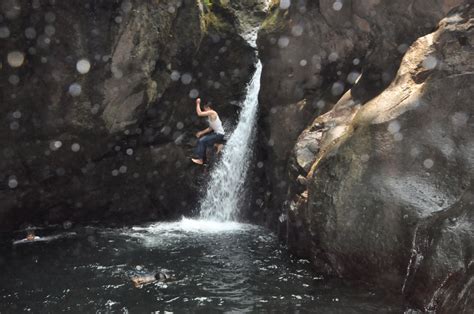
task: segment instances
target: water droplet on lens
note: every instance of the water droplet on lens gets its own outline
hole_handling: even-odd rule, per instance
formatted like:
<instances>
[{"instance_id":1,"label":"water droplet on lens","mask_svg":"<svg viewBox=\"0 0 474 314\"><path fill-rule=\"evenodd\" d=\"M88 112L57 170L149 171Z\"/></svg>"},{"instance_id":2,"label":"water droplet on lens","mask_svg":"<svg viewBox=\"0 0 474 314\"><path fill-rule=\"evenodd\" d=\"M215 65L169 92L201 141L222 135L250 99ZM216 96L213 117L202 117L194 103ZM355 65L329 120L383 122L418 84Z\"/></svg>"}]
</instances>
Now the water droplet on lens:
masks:
<instances>
[{"instance_id":1,"label":"water droplet on lens","mask_svg":"<svg viewBox=\"0 0 474 314\"><path fill-rule=\"evenodd\" d=\"M339 96L343 94L345 86L344 85L342 82L338 82L334 83L331 89L332 94L335 96Z\"/></svg>"},{"instance_id":2,"label":"water droplet on lens","mask_svg":"<svg viewBox=\"0 0 474 314\"><path fill-rule=\"evenodd\" d=\"M62 147L62 142L60 141L54 141L50 143L50 149L53 150L57 150Z\"/></svg>"},{"instance_id":3,"label":"water droplet on lens","mask_svg":"<svg viewBox=\"0 0 474 314\"><path fill-rule=\"evenodd\" d=\"M193 99L197 98L199 95L199 91L196 89L192 89L189 93L189 97Z\"/></svg>"},{"instance_id":4,"label":"water droplet on lens","mask_svg":"<svg viewBox=\"0 0 474 314\"><path fill-rule=\"evenodd\" d=\"M280 0L280 9L285 10L289 8L291 4L291 0Z\"/></svg>"},{"instance_id":5,"label":"water droplet on lens","mask_svg":"<svg viewBox=\"0 0 474 314\"><path fill-rule=\"evenodd\" d=\"M54 22L56 19L56 17L54 13L52 12L47 12L45 15L45 19L47 23L54 23Z\"/></svg>"},{"instance_id":6,"label":"water droplet on lens","mask_svg":"<svg viewBox=\"0 0 474 314\"><path fill-rule=\"evenodd\" d=\"M124 0L121 5L121 9L124 13L128 13L132 8L132 4L130 0Z\"/></svg>"},{"instance_id":7,"label":"water droplet on lens","mask_svg":"<svg viewBox=\"0 0 474 314\"><path fill-rule=\"evenodd\" d=\"M32 27L30 27L25 30L25 36L29 39L33 39L35 38L37 34L35 29Z\"/></svg>"},{"instance_id":8,"label":"water droplet on lens","mask_svg":"<svg viewBox=\"0 0 474 314\"><path fill-rule=\"evenodd\" d=\"M11 67L15 67L14 68L22 66L22 65L24 61L24 55L22 52L18 51L12 51L14 52L10 52L7 56L7 61Z\"/></svg>"},{"instance_id":9,"label":"water droplet on lens","mask_svg":"<svg viewBox=\"0 0 474 314\"><path fill-rule=\"evenodd\" d=\"M438 63L437 59L433 56L428 56L422 63L424 68L430 70L435 69Z\"/></svg>"},{"instance_id":10,"label":"water droplet on lens","mask_svg":"<svg viewBox=\"0 0 474 314\"><path fill-rule=\"evenodd\" d=\"M417 157L420 153L420 151L417 147L413 147L410 151L410 155L413 157Z\"/></svg>"},{"instance_id":11,"label":"water droplet on lens","mask_svg":"<svg viewBox=\"0 0 474 314\"><path fill-rule=\"evenodd\" d=\"M339 56L337 52L331 52L329 56L328 55L328 59L330 62L334 62L338 60Z\"/></svg>"},{"instance_id":12,"label":"water droplet on lens","mask_svg":"<svg viewBox=\"0 0 474 314\"><path fill-rule=\"evenodd\" d=\"M358 72L355 71L348 74L350 75L347 76L347 80L350 84L354 85L358 80L361 74Z\"/></svg>"},{"instance_id":13,"label":"water droplet on lens","mask_svg":"<svg viewBox=\"0 0 474 314\"><path fill-rule=\"evenodd\" d=\"M181 75L180 74L178 71L172 71L171 75L170 76L172 81L177 81L179 80Z\"/></svg>"},{"instance_id":14,"label":"water droplet on lens","mask_svg":"<svg viewBox=\"0 0 474 314\"><path fill-rule=\"evenodd\" d=\"M192 75L190 73L186 73L184 74L183 74L181 78L181 82L186 85L190 84L192 80Z\"/></svg>"},{"instance_id":15,"label":"water droplet on lens","mask_svg":"<svg viewBox=\"0 0 474 314\"><path fill-rule=\"evenodd\" d=\"M51 25L47 25L45 28L45 34L49 36L50 37L52 37L55 33L55 27Z\"/></svg>"},{"instance_id":16,"label":"water droplet on lens","mask_svg":"<svg viewBox=\"0 0 474 314\"><path fill-rule=\"evenodd\" d=\"M79 73L84 74L88 73L90 70L91 66L90 62L86 59L82 59L78 61L76 65L76 68Z\"/></svg>"},{"instance_id":17,"label":"water droplet on lens","mask_svg":"<svg viewBox=\"0 0 474 314\"><path fill-rule=\"evenodd\" d=\"M284 36L281 36L278 40L278 46L281 48L286 48L289 44L290 41L288 37Z\"/></svg>"},{"instance_id":18,"label":"water droplet on lens","mask_svg":"<svg viewBox=\"0 0 474 314\"><path fill-rule=\"evenodd\" d=\"M400 133L395 133L394 136L394 140L397 141L402 141L403 139L403 135Z\"/></svg>"},{"instance_id":19,"label":"water droplet on lens","mask_svg":"<svg viewBox=\"0 0 474 314\"><path fill-rule=\"evenodd\" d=\"M423 164L425 168L430 169L433 167L434 163L435 162L431 159L427 159L425 160L424 160Z\"/></svg>"},{"instance_id":20,"label":"water droplet on lens","mask_svg":"<svg viewBox=\"0 0 474 314\"><path fill-rule=\"evenodd\" d=\"M17 75L10 75L8 81L9 79L9 81L12 85L16 85L19 84L20 80L19 76Z\"/></svg>"},{"instance_id":21,"label":"water droplet on lens","mask_svg":"<svg viewBox=\"0 0 474 314\"><path fill-rule=\"evenodd\" d=\"M8 185L11 189L15 189L18 185L18 182L16 178L14 177L10 177L8 181Z\"/></svg>"},{"instance_id":22,"label":"water droplet on lens","mask_svg":"<svg viewBox=\"0 0 474 314\"><path fill-rule=\"evenodd\" d=\"M391 121L388 126L387 129L391 134L394 134L400 131L401 127L400 123L399 122L395 120L396 121Z\"/></svg>"},{"instance_id":23,"label":"water droplet on lens","mask_svg":"<svg viewBox=\"0 0 474 314\"><path fill-rule=\"evenodd\" d=\"M17 121L14 121L10 123L10 129L13 131L15 131L19 129L20 125Z\"/></svg>"},{"instance_id":24,"label":"water droplet on lens","mask_svg":"<svg viewBox=\"0 0 474 314\"><path fill-rule=\"evenodd\" d=\"M469 120L469 115L463 112L456 112L451 116L451 120L454 126L455 125L457 127L462 127L466 125L468 120Z\"/></svg>"},{"instance_id":25,"label":"water droplet on lens","mask_svg":"<svg viewBox=\"0 0 474 314\"><path fill-rule=\"evenodd\" d=\"M10 31L8 27L4 26L2 27L0 27L0 39L5 39L9 37L10 35Z\"/></svg>"},{"instance_id":26,"label":"water droplet on lens","mask_svg":"<svg viewBox=\"0 0 474 314\"><path fill-rule=\"evenodd\" d=\"M294 26L293 26L291 31L293 36L298 37L302 35L304 30L302 26L300 25L296 25Z\"/></svg>"},{"instance_id":27,"label":"water droplet on lens","mask_svg":"<svg viewBox=\"0 0 474 314\"><path fill-rule=\"evenodd\" d=\"M333 9L336 11L340 11L343 7L343 2L342 4L341 0L336 0L333 4Z\"/></svg>"},{"instance_id":28,"label":"water droplet on lens","mask_svg":"<svg viewBox=\"0 0 474 314\"><path fill-rule=\"evenodd\" d=\"M77 83L74 83L70 85L69 90L69 94L74 97L81 95L82 89L81 85Z\"/></svg>"}]
</instances>

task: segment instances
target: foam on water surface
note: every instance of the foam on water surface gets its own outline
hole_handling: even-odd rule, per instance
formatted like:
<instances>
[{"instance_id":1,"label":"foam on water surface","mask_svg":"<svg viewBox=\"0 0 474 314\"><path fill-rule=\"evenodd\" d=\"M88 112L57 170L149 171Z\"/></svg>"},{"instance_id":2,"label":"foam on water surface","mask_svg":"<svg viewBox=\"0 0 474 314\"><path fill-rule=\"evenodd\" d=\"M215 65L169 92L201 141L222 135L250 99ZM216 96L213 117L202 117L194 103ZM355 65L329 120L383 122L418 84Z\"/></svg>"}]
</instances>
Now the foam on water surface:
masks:
<instances>
[{"instance_id":1,"label":"foam on water surface","mask_svg":"<svg viewBox=\"0 0 474 314\"><path fill-rule=\"evenodd\" d=\"M169 222L157 223L147 226L139 226L131 228L134 231L142 231L154 234L159 234L171 232L198 233L209 233L232 232L243 230L247 230L251 228L255 228L254 226L247 224L229 221L224 222L215 220L195 219L183 218L182 220L175 222Z\"/></svg>"}]
</instances>

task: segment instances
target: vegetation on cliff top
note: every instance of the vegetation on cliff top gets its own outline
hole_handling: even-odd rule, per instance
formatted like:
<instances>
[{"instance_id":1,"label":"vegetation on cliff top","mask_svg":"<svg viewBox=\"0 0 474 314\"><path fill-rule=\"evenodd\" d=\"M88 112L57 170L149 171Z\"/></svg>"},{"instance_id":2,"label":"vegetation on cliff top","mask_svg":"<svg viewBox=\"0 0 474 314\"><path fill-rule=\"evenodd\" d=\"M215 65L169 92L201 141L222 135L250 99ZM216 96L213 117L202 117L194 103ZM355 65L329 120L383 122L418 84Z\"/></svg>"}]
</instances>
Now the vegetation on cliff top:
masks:
<instances>
[{"instance_id":1,"label":"vegetation on cliff top","mask_svg":"<svg viewBox=\"0 0 474 314\"><path fill-rule=\"evenodd\" d=\"M221 3L220 1L204 0L202 2L203 7L203 11L202 20L204 33L210 32L208 31L213 30L218 32L227 31L231 30L231 26L217 11L220 9L225 9L225 3Z\"/></svg>"},{"instance_id":2,"label":"vegetation on cliff top","mask_svg":"<svg viewBox=\"0 0 474 314\"><path fill-rule=\"evenodd\" d=\"M288 13L288 11L282 11L277 7L275 5L274 1L273 1L270 6L270 12L263 22L261 27L261 31L270 33L284 29L286 24L285 24L284 20Z\"/></svg>"}]
</instances>

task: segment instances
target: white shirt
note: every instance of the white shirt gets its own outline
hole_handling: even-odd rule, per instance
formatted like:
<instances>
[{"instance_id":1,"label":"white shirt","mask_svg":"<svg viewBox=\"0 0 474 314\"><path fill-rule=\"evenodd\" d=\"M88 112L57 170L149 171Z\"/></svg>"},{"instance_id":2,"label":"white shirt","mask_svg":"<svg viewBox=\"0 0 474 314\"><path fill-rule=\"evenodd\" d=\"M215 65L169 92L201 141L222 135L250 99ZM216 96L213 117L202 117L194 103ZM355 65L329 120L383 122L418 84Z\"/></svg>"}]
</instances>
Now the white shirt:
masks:
<instances>
[{"instance_id":1,"label":"white shirt","mask_svg":"<svg viewBox=\"0 0 474 314\"><path fill-rule=\"evenodd\" d=\"M212 128L214 132L218 134L225 135L225 132L220 119L218 115L214 121L212 121L210 116L208 119L208 122L210 127Z\"/></svg>"}]
</instances>

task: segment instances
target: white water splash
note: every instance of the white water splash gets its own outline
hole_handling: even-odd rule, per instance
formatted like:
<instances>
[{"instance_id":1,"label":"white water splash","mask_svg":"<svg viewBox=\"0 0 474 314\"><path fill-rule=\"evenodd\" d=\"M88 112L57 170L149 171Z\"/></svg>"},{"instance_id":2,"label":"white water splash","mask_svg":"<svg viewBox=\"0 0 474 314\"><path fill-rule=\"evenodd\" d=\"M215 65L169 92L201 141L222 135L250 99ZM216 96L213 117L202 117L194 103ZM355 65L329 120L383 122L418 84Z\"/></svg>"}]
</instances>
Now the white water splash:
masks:
<instances>
[{"instance_id":1,"label":"white water splash","mask_svg":"<svg viewBox=\"0 0 474 314\"><path fill-rule=\"evenodd\" d=\"M133 227L131 231L144 231L151 234L161 234L170 232L199 233L214 233L231 232L236 231L243 230L250 227L252 225L243 224L235 222L222 222L206 220L201 220L184 218L181 220L176 222L164 223L158 223L147 226L141 226Z\"/></svg>"},{"instance_id":2,"label":"white water splash","mask_svg":"<svg viewBox=\"0 0 474 314\"><path fill-rule=\"evenodd\" d=\"M259 228L253 225L229 221L225 222L197 219L193 219L183 218L182 220L174 222L155 223L150 225L140 226L136 226L129 229L120 230L120 234L132 238L139 239L142 245L149 247L176 247L181 241L185 241L186 239L198 241L198 242L207 237L216 235L231 234L246 232ZM114 229L111 234L115 234Z\"/></svg>"},{"instance_id":3,"label":"white water splash","mask_svg":"<svg viewBox=\"0 0 474 314\"><path fill-rule=\"evenodd\" d=\"M213 170L210 179L205 196L201 202L200 212L201 218L208 220L221 221L231 221L236 220L244 192L244 188L250 162L252 151L258 105L258 98L262 68L260 60L257 61L255 73L247 88L247 94L242 106L238 124L234 131L227 142L223 151L221 159ZM256 47L256 38L257 30L254 29L242 35L252 47Z\"/></svg>"}]
</instances>

